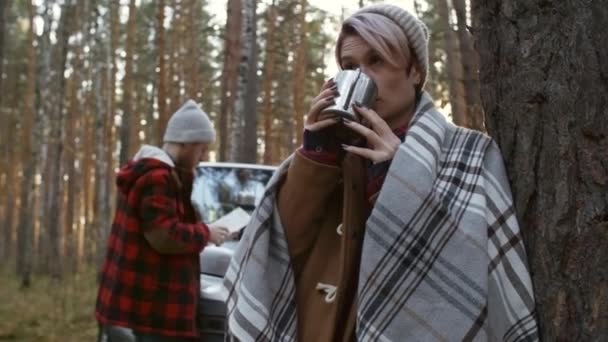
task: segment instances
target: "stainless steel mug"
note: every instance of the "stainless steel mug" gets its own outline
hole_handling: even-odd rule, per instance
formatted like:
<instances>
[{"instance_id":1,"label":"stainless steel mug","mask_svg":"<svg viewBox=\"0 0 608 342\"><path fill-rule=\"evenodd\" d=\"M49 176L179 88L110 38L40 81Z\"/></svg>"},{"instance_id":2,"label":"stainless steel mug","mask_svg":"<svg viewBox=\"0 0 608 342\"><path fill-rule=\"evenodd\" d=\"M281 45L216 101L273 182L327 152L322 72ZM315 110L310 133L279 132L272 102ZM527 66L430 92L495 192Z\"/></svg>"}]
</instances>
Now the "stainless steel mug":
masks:
<instances>
[{"instance_id":1,"label":"stainless steel mug","mask_svg":"<svg viewBox=\"0 0 608 342\"><path fill-rule=\"evenodd\" d=\"M335 104L325 109L321 112L320 116L324 118L336 116L342 117L354 121L360 121L358 115L351 106L357 102L366 107L371 107L376 99L377 91L377 87L373 80L359 69L354 70L341 70L334 78L339 94L335 99Z\"/></svg>"}]
</instances>

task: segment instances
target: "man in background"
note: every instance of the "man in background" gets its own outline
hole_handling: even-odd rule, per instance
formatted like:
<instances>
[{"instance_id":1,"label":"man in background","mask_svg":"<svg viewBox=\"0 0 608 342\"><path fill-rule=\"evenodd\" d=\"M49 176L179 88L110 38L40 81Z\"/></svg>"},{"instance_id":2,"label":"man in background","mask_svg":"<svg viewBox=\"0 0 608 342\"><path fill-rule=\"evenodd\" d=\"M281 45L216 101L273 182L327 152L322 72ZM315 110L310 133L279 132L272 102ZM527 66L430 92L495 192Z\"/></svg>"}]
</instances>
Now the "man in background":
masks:
<instances>
[{"instance_id":1,"label":"man in background","mask_svg":"<svg viewBox=\"0 0 608 342\"><path fill-rule=\"evenodd\" d=\"M117 176L118 204L107 246L107 253L102 268L96 310L96 318L103 327L115 326L131 328L138 341L185 341L195 339L198 335L196 316L200 290L199 276L200 272L199 254L208 243L222 244L229 234L226 228L209 226L199 220L191 201L194 169L199 162L207 156L208 147L215 140L215 132L208 117L193 100L189 100L170 118L164 135L162 148L144 145L129 163L122 168Z\"/></svg>"}]
</instances>

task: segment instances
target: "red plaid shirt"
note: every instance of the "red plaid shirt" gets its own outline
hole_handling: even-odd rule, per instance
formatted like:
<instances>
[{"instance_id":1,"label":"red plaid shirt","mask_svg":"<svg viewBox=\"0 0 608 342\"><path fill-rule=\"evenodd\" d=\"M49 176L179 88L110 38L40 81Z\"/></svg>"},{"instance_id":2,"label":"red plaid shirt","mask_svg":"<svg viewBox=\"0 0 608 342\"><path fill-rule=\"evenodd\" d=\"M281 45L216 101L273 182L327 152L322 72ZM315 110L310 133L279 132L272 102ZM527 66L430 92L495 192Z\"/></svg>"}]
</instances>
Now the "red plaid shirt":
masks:
<instances>
[{"instance_id":1,"label":"red plaid shirt","mask_svg":"<svg viewBox=\"0 0 608 342\"><path fill-rule=\"evenodd\" d=\"M107 253L102 269L96 309L97 320L102 324L128 327L142 333L150 333L175 337L196 337L198 333L196 317L200 289L199 280L199 254L209 240L208 226L197 222L196 215L190 199L193 179L193 172L181 172L156 159L142 159L136 162L131 162L120 171L117 180L119 191L117 208L107 246ZM183 254L161 254L151 247L143 235L144 227L167 230L172 238L189 246Z\"/></svg>"}]
</instances>

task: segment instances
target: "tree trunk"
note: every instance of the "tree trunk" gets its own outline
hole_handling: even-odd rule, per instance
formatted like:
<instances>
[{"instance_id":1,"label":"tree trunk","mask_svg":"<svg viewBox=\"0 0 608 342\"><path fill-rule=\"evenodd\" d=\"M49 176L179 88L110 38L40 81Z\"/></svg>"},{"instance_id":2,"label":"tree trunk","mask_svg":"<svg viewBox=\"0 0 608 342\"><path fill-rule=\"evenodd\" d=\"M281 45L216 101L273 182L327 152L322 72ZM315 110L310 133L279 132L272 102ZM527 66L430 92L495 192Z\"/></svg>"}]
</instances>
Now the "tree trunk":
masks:
<instances>
[{"instance_id":1,"label":"tree trunk","mask_svg":"<svg viewBox=\"0 0 608 342\"><path fill-rule=\"evenodd\" d=\"M294 70L294 90L293 99L294 103L293 107L294 111L296 143L297 146L301 145L304 128L304 115L306 111L304 104L304 100L306 84L307 62L306 54L307 46L306 42L307 26L306 22L307 0L299 0L300 6L300 11L298 15L298 34L296 55L294 61L295 63L292 69Z\"/></svg>"},{"instance_id":2,"label":"tree trunk","mask_svg":"<svg viewBox=\"0 0 608 342\"><path fill-rule=\"evenodd\" d=\"M15 213L16 203L15 199L18 195L17 186L19 182L17 175L17 171L19 167L17 160L18 155L16 145L9 145L6 147L7 153L6 188L3 226L3 235L2 237L4 241L3 260L11 259L15 250L14 245L14 236L15 220L19 216ZM11 111L7 111L8 131L7 137L8 141L16 141L17 135L17 126L16 113Z\"/></svg>"},{"instance_id":3,"label":"tree trunk","mask_svg":"<svg viewBox=\"0 0 608 342\"><path fill-rule=\"evenodd\" d=\"M15 221L18 217L17 206L18 202L15 200L19 195L18 187L20 183L17 170L21 167L18 158L20 150L18 145L12 142L18 141L19 137L18 132L18 117L23 118L17 110L18 104L21 100L17 94L12 94L11 98L4 97L4 105L0 106L1 114L4 123L2 140L4 171L4 191L2 192L3 202L3 215L1 223L2 227L2 239L3 247L1 256L3 260L12 260L15 249L14 236ZM6 83L7 87L13 87L13 89L17 89L21 72L17 70L12 70L8 69Z\"/></svg>"},{"instance_id":4,"label":"tree trunk","mask_svg":"<svg viewBox=\"0 0 608 342\"><path fill-rule=\"evenodd\" d=\"M198 12L198 7L201 6L198 0L188 0L188 9L185 15L187 16L186 21L187 47L184 51L187 51L184 62L186 68L186 78L187 82L186 93L188 98L200 103L200 82L199 78L200 74L200 61L198 57L201 53L197 38L200 31L199 28L199 21L196 15Z\"/></svg>"},{"instance_id":5,"label":"tree trunk","mask_svg":"<svg viewBox=\"0 0 608 342\"><path fill-rule=\"evenodd\" d=\"M34 34L33 30L35 11L32 1L28 1L28 9L29 21L27 55L28 60L27 73L27 86L25 96L22 131L22 136L21 153L23 169L23 174L21 186L21 203L18 236L17 273L20 276L22 287L29 287L31 282L33 243L33 200L35 192L35 185L34 178L36 173L36 169L38 150L34 148L35 139L33 135L33 129L35 116L36 64L36 56L34 42ZM36 124L41 129L40 122Z\"/></svg>"},{"instance_id":6,"label":"tree trunk","mask_svg":"<svg viewBox=\"0 0 608 342\"><path fill-rule=\"evenodd\" d=\"M119 8L117 2L111 1L110 24L110 32L111 36L110 41L110 78L108 99L109 101L108 116L105 123L105 136L104 141L106 145L106 178L105 178L107 198L105 200L108 204L109 212L113 213L113 206L114 202L111 200L115 191L115 172L116 162L114 156L114 152L116 145L116 128L115 124L116 106L116 87L117 59L116 52L120 36Z\"/></svg>"},{"instance_id":7,"label":"tree trunk","mask_svg":"<svg viewBox=\"0 0 608 342\"><path fill-rule=\"evenodd\" d=\"M104 108L104 94L108 95L103 91L108 87L104 87L103 80L95 80L93 88L96 99L96 106L94 132L95 142L95 163L94 194L93 207L94 211L93 220L91 226L96 231L94 235L97 243L97 265L101 265L105 251L107 236L110 228L108 221L109 215L108 198L106 182L107 175L106 174L107 169L105 158L106 154L105 147L105 126L107 119L107 108ZM99 74L103 74L105 70L100 70Z\"/></svg>"},{"instance_id":8,"label":"tree trunk","mask_svg":"<svg viewBox=\"0 0 608 342\"><path fill-rule=\"evenodd\" d=\"M125 75L123 81L123 110L121 126L121 135L120 137L121 145L119 162L121 166L125 164L131 156L132 145L139 139L132 136L133 126L137 126L136 117L134 110L134 95L133 62L133 58L135 42L136 26L136 0L130 0L129 5L129 13L127 27L126 49L125 66Z\"/></svg>"},{"instance_id":9,"label":"tree trunk","mask_svg":"<svg viewBox=\"0 0 608 342\"><path fill-rule=\"evenodd\" d=\"M481 131L485 131L483 113L483 109L481 105L479 79L479 57L478 53L474 48L471 36L467 28L467 16L465 0L452 0L457 17L458 33L460 45L461 59L463 70L463 79L465 90L466 107L467 111L468 127Z\"/></svg>"},{"instance_id":10,"label":"tree trunk","mask_svg":"<svg viewBox=\"0 0 608 342\"><path fill-rule=\"evenodd\" d=\"M263 88L264 98L263 102L264 128L264 147L263 164L272 164L273 148L274 143L273 136L273 122L274 118L273 111L273 91L275 60L275 34L276 8L274 0L267 10L266 31L266 42L264 68L264 81Z\"/></svg>"},{"instance_id":11,"label":"tree trunk","mask_svg":"<svg viewBox=\"0 0 608 342\"><path fill-rule=\"evenodd\" d=\"M89 263L96 264L100 252L97 250L97 233L95 230L93 212L94 211L92 198L94 198L93 180L94 170L93 159L95 143L94 119L94 115L96 108L95 93L90 95L93 99L88 102L88 113L83 119L83 136L82 140L84 148L83 152L84 156L82 164L83 182L83 211L85 219L85 224L82 236L84 247L87 252L86 257Z\"/></svg>"},{"instance_id":12,"label":"tree trunk","mask_svg":"<svg viewBox=\"0 0 608 342\"><path fill-rule=\"evenodd\" d=\"M50 237L47 230L43 229L47 226L46 220L50 217L50 207L52 194L50 190L52 190L51 186L52 172L48 172L52 169L52 159L49 155L50 147L50 135L45 128L52 126L52 117L55 110L56 100L55 98L56 92L52 92L52 86L57 73L53 68L53 54L57 49L52 47L51 40L51 34L53 22L53 2L44 7L44 11L42 15L43 21L43 33L38 39L40 66L36 72L37 80L38 105L36 109L37 115L42 122L42 134L40 137L40 169L47 172L41 172L41 199L39 217L41 227L37 236L39 240L37 253L39 257L37 265L41 271L50 272Z\"/></svg>"},{"instance_id":13,"label":"tree trunk","mask_svg":"<svg viewBox=\"0 0 608 342\"><path fill-rule=\"evenodd\" d=\"M608 154L608 101L606 94L608 87L608 35L604 34L608 21L608 9L603 2L593 1L582 4L570 1L550 2L545 1L489 0L473 8L481 60L481 94L485 110L488 133L497 140L503 152L512 187L516 212L522 226L532 273L542 338L546 341L608 341L608 234L608 166L606 162Z\"/></svg>"},{"instance_id":14,"label":"tree trunk","mask_svg":"<svg viewBox=\"0 0 608 342\"><path fill-rule=\"evenodd\" d=\"M182 75L182 55L181 50L183 46L183 41L182 37L183 33L182 27L183 13L182 1L173 0L171 4L173 15L172 14L170 41L171 45L169 47L169 70L170 74L169 79L169 95L170 101L169 112L172 113L178 109L181 105Z\"/></svg>"},{"instance_id":15,"label":"tree trunk","mask_svg":"<svg viewBox=\"0 0 608 342\"><path fill-rule=\"evenodd\" d=\"M158 91L157 95L158 121L157 141L162 142L167 122L169 118L169 114L167 110L167 76L165 50L165 31L164 27L165 15L165 0L159 0L158 3L156 27L157 33L156 38L156 42L158 57L158 62L157 87Z\"/></svg>"},{"instance_id":16,"label":"tree trunk","mask_svg":"<svg viewBox=\"0 0 608 342\"><path fill-rule=\"evenodd\" d=\"M242 52L241 63L239 69L239 78L237 96L237 100L235 108L234 117L239 119L240 125L233 125L233 156L232 161L248 163L257 163L257 85L258 81L257 74L257 55L258 51L257 42L257 0L246 0L245 4L243 20L242 41ZM240 138L236 137L240 134Z\"/></svg>"},{"instance_id":17,"label":"tree trunk","mask_svg":"<svg viewBox=\"0 0 608 342\"><path fill-rule=\"evenodd\" d=\"M0 108L2 108L3 100L4 95L2 86L3 80L2 76L4 71L4 55L5 39L5 35L7 19L8 15L7 15L11 5L11 0L4 0L0 2Z\"/></svg>"},{"instance_id":18,"label":"tree trunk","mask_svg":"<svg viewBox=\"0 0 608 342\"><path fill-rule=\"evenodd\" d=\"M277 37L279 50L277 52L279 56L277 66L277 79L278 85L276 91L276 95L275 110L280 118L281 126L280 124L281 133L278 138L279 140L275 146L279 147L276 160L282 160L287 156L293 152L294 145L293 102L293 80L289 62L288 61L290 53L295 47L293 43L293 32L296 31L293 19L287 17L290 13L294 13L292 8L285 8L279 13L283 18L280 24L281 29L278 33Z\"/></svg>"},{"instance_id":19,"label":"tree trunk","mask_svg":"<svg viewBox=\"0 0 608 342\"><path fill-rule=\"evenodd\" d=\"M83 46L84 40L74 40L73 45L74 53L71 62L72 72L70 98L69 107L66 120L67 121L66 140L67 151L66 156L66 172L68 177L67 192L65 235L66 265L73 271L78 271L78 257L77 248L79 225L80 219L78 207L79 199L82 193L79 184L81 177L81 173L76 167L76 160L80 166L78 145L77 137L81 136L81 131L82 121L80 117L83 112L83 105L79 93L83 79ZM82 2L78 2L75 9L74 19L75 21L75 33L79 33L83 38L86 36L85 31L87 28L82 19L86 9Z\"/></svg>"},{"instance_id":20,"label":"tree trunk","mask_svg":"<svg viewBox=\"0 0 608 342\"><path fill-rule=\"evenodd\" d=\"M219 161L226 161L228 158L228 154L230 147L228 143L229 127L229 120L233 112L237 89L238 68L239 64L241 31L242 21L242 4L241 0L228 0L227 9L227 16L225 30L224 58L221 85L221 99L219 117Z\"/></svg>"},{"instance_id":21,"label":"tree trunk","mask_svg":"<svg viewBox=\"0 0 608 342\"><path fill-rule=\"evenodd\" d=\"M62 208L61 203L63 183L62 157L64 148L62 132L64 126L65 82L64 72L66 67L68 48L68 40L72 30L70 25L74 15L74 6L68 0L62 7L55 47L53 69L57 70L52 84L46 84L55 92L54 96L56 102L52 109L51 128L49 139L49 156L51 168L48 170L50 181L46 190L51 195L49 203L49 211L45 222L47 223L45 230L48 234L50 256L49 263L51 275L55 278L62 278L62 242L63 236L60 221Z\"/></svg>"},{"instance_id":22,"label":"tree trunk","mask_svg":"<svg viewBox=\"0 0 608 342\"><path fill-rule=\"evenodd\" d=\"M438 0L437 2L439 15L444 33L444 42L446 57L445 66L448 76L450 100L453 121L457 125L468 127L467 115L463 82L463 71L461 61L461 55L458 43L458 39L452 28L450 21L450 13L448 5L448 0Z\"/></svg>"},{"instance_id":23,"label":"tree trunk","mask_svg":"<svg viewBox=\"0 0 608 342\"><path fill-rule=\"evenodd\" d=\"M236 92L234 98L234 110L231 115L230 142L231 142L229 160L235 162L242 162L244 148L245 128L245 118L250 91L251 73L251 68L256 68L252 59L252 50L255 46L255 27L256 23L254 19L256 13L252 13L252 8L255 8L255 0L244 0L242 10L240 41L240 56L238 64L238 71Z\"/></svg>"},{"instance_id":24,"label":"tree trunk","mask_svg":"<svg viewBox=\"0 0 608 342\"><path fill-rule=\"evenodd\" d=\"M66 146L65 161L65 168L68 179L67 186L67 202L65 206L65 213L66 217L64 226L65 246L65 256L66 264L71 272L74 268L75 255L74 252L75 248L74 235L75 210L77 191L75 162L77 158L76 141L75 137L76 135L77 118L74 113L81 113L81 108L78 97L78 88L81 83L80 75L79 75L81 67L80 62L80 47L75 47L74 57L71 64L73 70L72 77L68 85L70 97L66 120L66 131L65 142ZM75 16L75 20L79 20L81 13L79 8Z\"/></svg>"}]
</instances>

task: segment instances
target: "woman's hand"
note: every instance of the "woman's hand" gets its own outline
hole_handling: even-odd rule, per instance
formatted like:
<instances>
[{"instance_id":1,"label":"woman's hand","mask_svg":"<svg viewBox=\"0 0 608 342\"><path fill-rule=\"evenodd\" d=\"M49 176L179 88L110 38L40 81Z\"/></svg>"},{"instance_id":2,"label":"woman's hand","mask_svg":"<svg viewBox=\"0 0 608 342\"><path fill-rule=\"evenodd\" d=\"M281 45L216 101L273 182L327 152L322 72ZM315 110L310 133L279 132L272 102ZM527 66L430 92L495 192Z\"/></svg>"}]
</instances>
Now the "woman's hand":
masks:
<instances>
[{"instance_id":1,"label":"woman's hand","mask_svg":"<svg viewBox=\"0 0 608 342\"><path fill-rule=\"evenodd\" d=\"M344 125L354 131L366 139L368 144L372 148L364 148L355 146L341 145L345 150L370 160L375 164L381 162L392 159L402 141L396 136L388 125L374 110L367 108L355 105L354 108L368 124L368 127L353 121L348 120L344 120Z\"/></svg>"},{"instance_id":2,"label":"woman's hand","mask_svg":"<svg viewBox=\"0 0 608 342\"><path fill-rule=\"evenodd\" d=\"M318 96L312 100L311 107L306 116L305 129L311 131L317 131L326 128L339 122L341 118L332 118L324 119L319 121L319 115L321 111L335 103L334 98L339 95L337 89L334 79L330 79L324 83Z\"/></svg>"}]
</instances>

